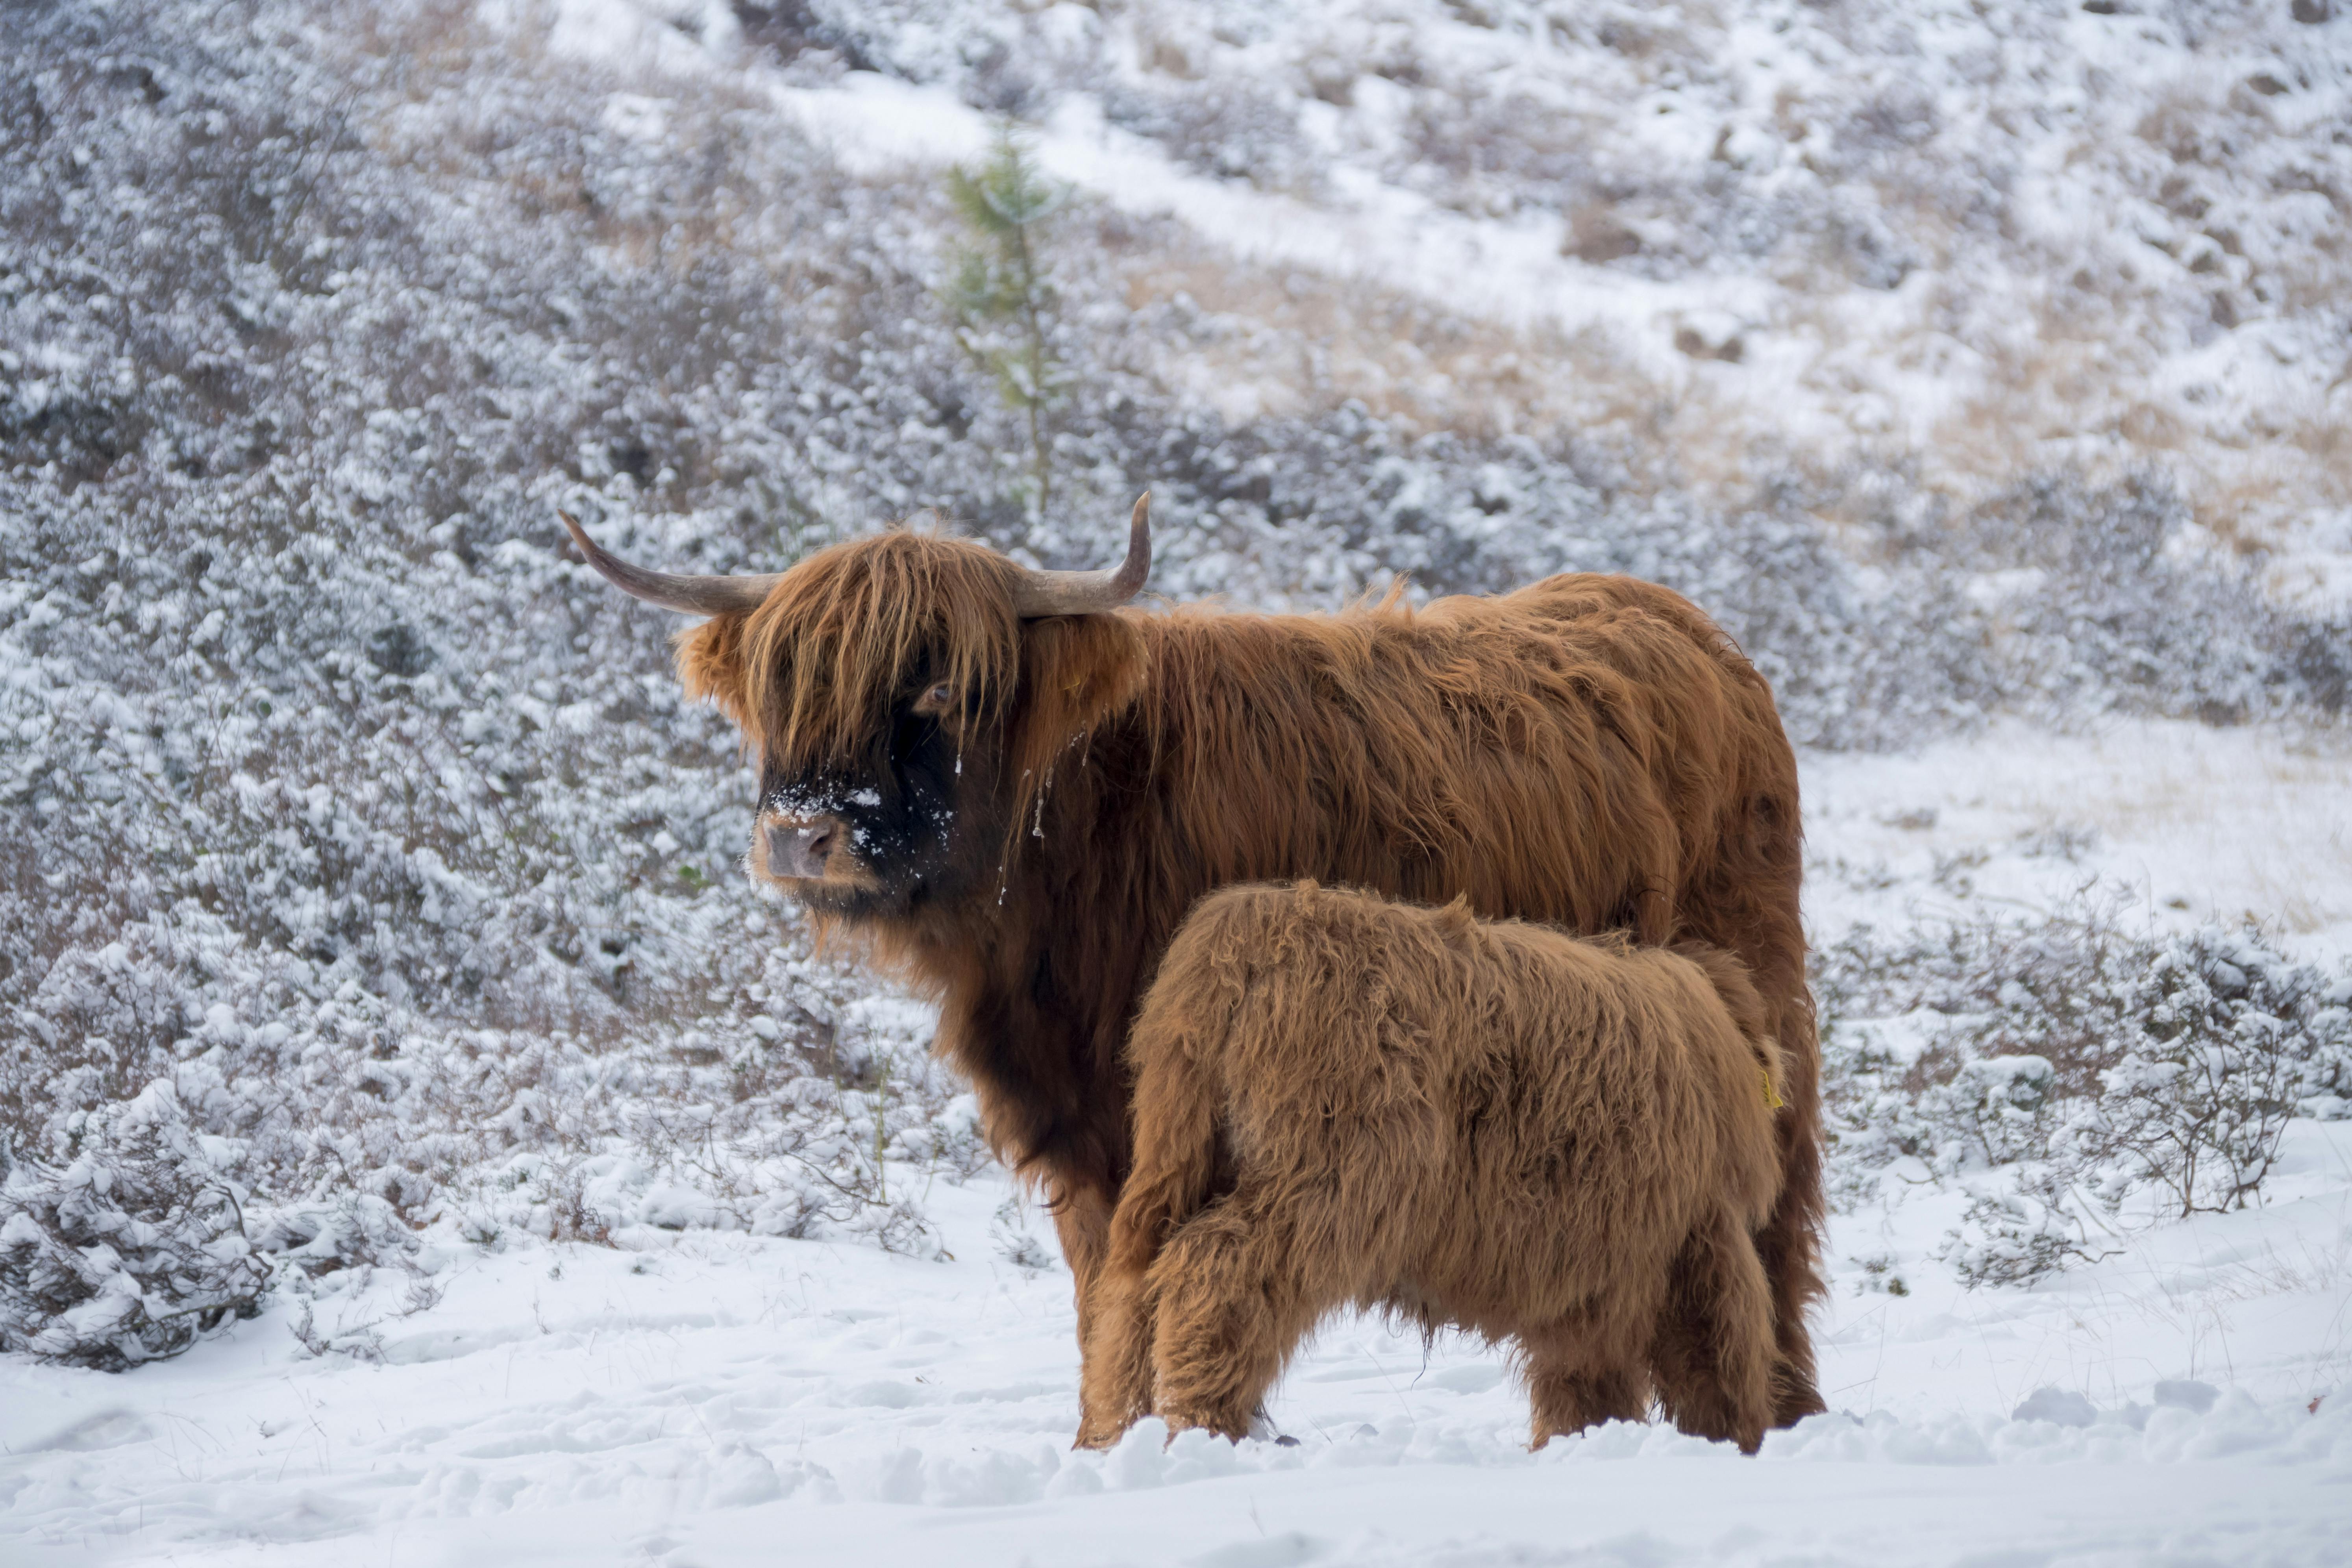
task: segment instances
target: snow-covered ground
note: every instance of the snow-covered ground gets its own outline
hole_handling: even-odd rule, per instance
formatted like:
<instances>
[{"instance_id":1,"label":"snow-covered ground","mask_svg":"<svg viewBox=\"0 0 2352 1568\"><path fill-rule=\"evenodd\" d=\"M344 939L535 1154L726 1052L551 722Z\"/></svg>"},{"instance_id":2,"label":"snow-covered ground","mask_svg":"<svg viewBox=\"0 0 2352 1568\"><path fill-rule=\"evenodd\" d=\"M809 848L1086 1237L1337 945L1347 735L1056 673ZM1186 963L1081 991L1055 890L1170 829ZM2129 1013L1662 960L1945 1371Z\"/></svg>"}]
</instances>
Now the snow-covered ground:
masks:
<instances>
[{"instance_id":1,"label":"snow-covered ground","mask_svg":"<svg viewBox=\"0 0 2352 1568\"><path fill-rule=\"evenodd\" d=\"M1052 1251L1044 1217L1007 1214L1002 1179L934 1184L920 1200L951 1258L917 1260L860 1244L631 1227L608 1247L437 1237L423 1259L438 1302L416 1311L409 1277L391 1271L310 1302L314 1331L341 1335L373 1319L380 1362L302 1351L290 1298L182 1358L121 1375L0 1363L0 1556L12 1564L101 1561L302 1563L976 1563L1214 1564L2344 1563L2352 1496L2352 1124L2296 1122L2263 1207L2139 1232L2119 1254L2032 1289L1963 1290L1934 1254L1961 1200L1940 1191L1897 1193L1832 1222L1832 1292L1817 1326L1830 1414L1771 1436L1756 1461L1658 1428L1611 1427L1527 1454L1524 1405L1497 1353L1457 1340L1429 1346L1364 1319L1329 1324L1282 1384L1272 1413L1296 1446L1185 1437L1165 1450L1149 1424L1108 1456L1071 1454L1076 1364L1067 1272L1011 1261L1024 1229ZM1910 757L1808 760L1817 925L2060 899L2089 871L2147 882L2153 918L2210 916L2299 891L2312 913L2297 950L2342 952L2351 899L2341 742L2146 723L2071 737L2007 728Z\"/></svg>"},{"instance_id":2,"label":"snow-covered ground","mask_svg":"<svg viewBox=\"0 0 2352 1568\"><path fill-rule=\"evenodd\" d=\"M2282 1198L2264 1210L2183 1226L2045 1291L1960 1293L1948 1280L1906 1271L1908 1295L1859 1294L1860 1271L1843 1264L1821 1333L1825 1387L1837 1412L1771 1437L1757 1461L1657 1428L1612 1427L1528 1455L1522 1402L1496 1354L1457 1341L1424 1347L1366 1320L1331 1325L1288 1375L1274 1411L1297 1447L1186 1436L1164 1452L1149 1423L1107 1457L1070 1453L1076 1363L1066 1272L1016 1268L987 1244L994 1183L932 1195L955 1259L920 1262L856 1246L646 1231L613 1249L532 1243L450 1257L438 1308L384 1326L383 1365L308 1358L278 1310L180 1360L126 1376L11 1367L5 1374L5 1554L9 1562L716 1563L761 1561L1016 1563L1573 1563L2341 1562L2352 1401L2310 1399L2344 1378L2352 1223L2352 1136L2341 1126L2298 1128ZM1839 1223L1833 1252L1885 1246L1878 1220ZM1938 1218L1922 1205L1892 1227L1916 1239Z\"/></svg>"},{"instance_id":3,"label":"snow-covered ground","mask_svg":"<svg viewBox=\"0 0 2352 1568\"><path fill-rule=\"evenodd\" d=\"M2341 732L2118 720L2060 736L2009 721L1982 735L1896 754L1820 753L1805 760L1803 784L1810 859L1807 911L1817 945L1861 919L1893 928L1923 915L2053 911L2095 879L2158 927L2249 919L2282 929L2300 951L2317 956L2352 953L2352 739Z\"/></svg>"}]
</instances>

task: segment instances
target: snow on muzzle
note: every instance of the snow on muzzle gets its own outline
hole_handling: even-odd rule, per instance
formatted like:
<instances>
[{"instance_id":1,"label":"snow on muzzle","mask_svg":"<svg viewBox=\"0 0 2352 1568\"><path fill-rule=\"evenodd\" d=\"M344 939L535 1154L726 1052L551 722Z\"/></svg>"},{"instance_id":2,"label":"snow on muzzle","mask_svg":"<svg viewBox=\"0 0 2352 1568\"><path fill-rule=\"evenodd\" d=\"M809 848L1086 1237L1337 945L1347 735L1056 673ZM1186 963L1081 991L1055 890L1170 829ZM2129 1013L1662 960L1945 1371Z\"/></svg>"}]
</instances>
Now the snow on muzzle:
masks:
<instances>
[{"instance_id":1,"label":"snow on muzzle","mask_svg":"<svg viewBox=\"0 0 2352 1568\"><path fill-rule=\"evenodd\" d=\"M763 817L755 833L754 858L771 878L780 879L823 879L830 874L832 858L848 840L847 827L840 818L830 814L808 817L775 814Z\"/></svg>"}]
</instances>

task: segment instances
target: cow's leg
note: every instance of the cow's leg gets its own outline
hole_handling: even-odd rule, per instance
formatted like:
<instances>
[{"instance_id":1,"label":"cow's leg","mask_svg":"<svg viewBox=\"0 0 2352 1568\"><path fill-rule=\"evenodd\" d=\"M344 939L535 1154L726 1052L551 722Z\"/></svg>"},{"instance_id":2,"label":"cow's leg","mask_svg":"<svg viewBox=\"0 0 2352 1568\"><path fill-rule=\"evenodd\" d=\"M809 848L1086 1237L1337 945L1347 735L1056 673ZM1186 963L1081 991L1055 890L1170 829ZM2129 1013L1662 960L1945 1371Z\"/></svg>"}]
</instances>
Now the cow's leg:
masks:
<instances>
[{"instance_id":1,"label":"cow's leg","mask_svg":"<svg viewBox=\"0 0 2352 1568\"><path fill-rule=\"evenodd\" d=\"M1081 1345L1085 1345L1088 1330L1090 1287L1107 1257L1113 1201L1113 1195L1088 1183L1056 1176L1048 1178L1053 1193L1052 1213L1066 1261L1072 1270Z\"/></svg>"},{"instance_id":2,"label":"cow's leg","mask_svg":"<svg viewBox=\"0 0 2352 1568\"><path fill-rule=\"evenodd\" d=\"M1767 1027L1783 1052L1785 1107L1774 1118L1781 1186L1769 1219L1754 1240L1772 1291L1776 1344L1773 1426L1785 1426L1823 1409L1809 1332L1808 1314L1826 1294L1819 1260L1826 1205L1822 1186L1819 1041L1816 1020L1806 981L1806 950L1798 907L1802 855L1792 794L1719 844L1717 872L1682 890L1683 934L1735 952L1748 964L1758 991L1767 1004Z\"/></svg>"},{"instance_id":3,"label":"cow's leg","mask_svg":"<svg viewBox=\"0 0 2352 1568\"><path fill-rule=\"evenodd\" d=\"M1770 1285L1748 1231L1727 1204L1693 1233L1675 1262L1650 1358L1664 1412L1686 1434L1737 1442L1744 1452L1754 1454L1775 1409L1776 1348Z\"/></svg>"},{"instance_id":4,"label":"cow's leg","mask_svg":"<svg viewBox=\"0 0 2352 1568\"><path fill-rule=\"evenodd\" d=\"M1157 1307L1152 1358L1152 1405L1172 1430L1203 1426L1236 1440L1245 1436L1286 1360L1318 1315L1305 1296L1286 1228L1252 1220L1239 1193L1181 1224L1154 1263L1148 1281Z\"/></svg>"},{"instance_id":5,"label":"cow's leg","mask_svg":"<svg viewBox=\"0 0 2352 1568\"><path fill-rule=\"evenodd\" d=\"M1753 1241L1770 1288L1776 1347L1770 1425L1783 1427L1827 1408L1818 1391L1816 1366L1807 1322L1811 1310L1827 1292L1819 1269L1820 1240L1826 1207L1822 1185L1819 1092L1819 1054L1809 1005L1774 1008L1784 1055L1786 1107L1775 1120L1782 1184L1771 1215Z\"/></svg>"},{"instance_id":6,"label":"cow's leg","mask_svg":"<svg viewBox=\"0 0 2352 1568\"><path fill-rule=\"evenodd\" d=\"M1570 1435L1609 1419L1641 1421L1647 1415L1651 1395L1639 1344L1628 1344L1622 1330L1580 1316L1518 1336L1531 1409L1531 1448L1542 1448L1553 1436Z\"/></svg>"},{"instance_id":7,"label":"cow's leg","mask_svg":"<svg viewBox=\"0 0 2352 1568\"><path fill-rule=\"evenodd\" d=\"M1785 1193L1765 1228L1754 1240L1767 1269L1775 1302L1776 1358L1773 1372L1773 1426L1785 1427L1828 1408L1818 1389L1816 1364L1807 1321L1811 1307L1823 1296L1825 1288L1817 1269L1817 1223L1802 1199ZM1806 1156L1818 1163L1818 1150L1811 1150Z\"/></svg>"},{"instance_id":8,"label":"cow's leg","mask_svg":"<svg viewBox=\"0 0 2352 1568\"><path fill-rule=\"evenodd\" d=\"M1097 1448L1110 1447L1134 1422L1150 1411L1152 1401L1152 1359L1156 1305L1144 1273L1113 1262L1097 1271L1091 1288L1092 1300L1081 1315L1086 1326L1081 1342L1080 1426L1074 1447Z\"/></svg>"}]
</instances>

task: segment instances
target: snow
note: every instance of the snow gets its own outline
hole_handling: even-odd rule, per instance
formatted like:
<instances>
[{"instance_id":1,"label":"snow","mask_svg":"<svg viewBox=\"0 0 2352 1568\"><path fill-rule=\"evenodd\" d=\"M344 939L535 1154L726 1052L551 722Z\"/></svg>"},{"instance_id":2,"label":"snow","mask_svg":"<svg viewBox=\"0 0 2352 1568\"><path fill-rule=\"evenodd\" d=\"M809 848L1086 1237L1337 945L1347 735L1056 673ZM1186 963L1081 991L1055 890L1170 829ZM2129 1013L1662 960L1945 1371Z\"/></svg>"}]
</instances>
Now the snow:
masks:
<instances>
[{"instance_id":1,"label":"snow","mask_svg":"<svg viewBox=\"0 0 2352 1568\"><path fill-rule=\"evenodd\" d=\"M2313 952L2352 954L2352 742L2340 730L2298 731L2263 727L2215 728L2181 722L2111 721L2065 734L2004 721L1982 735L1888 754L1809 753L1802 770L1803 798L1811 852L1807 909L1817 944L1860 919L1893 928L1922 915L1951 914L1973 904L2048 913L2091 879L2129 898L2152 921L2177 929L2249 917L2284 924ZM1935 868L1965 861L1963 891Z\"/></svg>"},{"instance_id":2,"label":"snow","mask_svg":"<svg viewBox=\"0 0 2352 1568\"><path fill-rule=\"evenodd\" d=\"M1539 320L1571 331L1604 325L1646 327L1639 344L1643 369L1667 375L1678 369L1671 341L1677 321L1710 312L1737 321L1755 318L1767 309L1765 287L1738 276L1664 284L1561 260L1562 229L1558 218L1539 216L1514 222L1472 219L1421 195L1347 168L1335 173L1336 198L1321 204L1187 174L1148 140L1108 123L1091 100L1073 97L1041 130L1034 145L1045 172L1139 216L1172 216L1248 263L1271 268L1301 268L1412 294L1444 307L1524 326ZM940 166L979 154L990 134L988 118L961 103L952 92L853 71L837 89L778 89L774 96L846 165L876 176L915 163Z\"/></svg>"},{"instance_id":3,"label":"snow","mask_svg":"<svg viewBox=\"0 0 2352 1568\"><path fill-rule=\"evenodd\" d=\"M1363 1319L1331 1324L1289 1373L1272 1413L1297 1447L1187 1436L1164 1451L1152 1424L1105 1456L1071 1454L1076 1364L1066 1272L1012 1266L982 1239L995 1183L929 1194L954 1259L920 1262L856 1246L639 1230L613 1249L524 1242L502 1250L460 1248L436 1277L446 1293L432 1311L384 1328L380 1364L305 1357L273 1316L132 1379L8 1366L0 1421L10 1562L748 1563L786 1543L803 1561L1106 1563L1710 1562L1950 1563L2018 1551L2118 1562L2223 1550L2233 1561L2338 1562L2342 1484L2352 1472L2352 1405L2310 1402L2314 1379L2342 1378L2350 1136L2306 1127L2298 1146L2310 1194L2172 1234L2048 1291L1968 1294L1922 1279L1907 1297L1853 1294L1857 1270L1842 1268L1821 1337L1832 1414L1772 1436L1757 1461L1659 1428L1613 1426L1528 1455L1521 1399L1492 1352L1452 1340L1429 1348Z\"/></svg>"},{"instance_id":4,"label":"snow","mask_svg":"<svg viewBox=\"0 0 2352 1568\"><path fill-rule=\"evenodd\" d=\"M1108 1455L1076 1454L1076 1320L1048 1224L992 1173L958 1184L903 1165L886 1183L915 1187L941 1256L698 1227L647 1190L605 1247L545 1241L515 1226L481 1243L440 1227L416 1266L326 1276L305 1303L316 1335L368 1352L312 1355L292 1335L296 1300L131 1377L0 1361L0 1554L27 1565L82 1562L709 1563L765 1560L1092 1563L2336 1563L2352 1450L2352 1123L2294 1122L2262 1206L2136 1231L2116 1255L2027 1289L1964 1289L1936 1255L1962 1195L1899 1190L1832 1220L1832 1290L1816 1323L1828 1415L1772 1436L1756 1460L1654 1426L1610 1426L1527 1453L1524 1403L1497 1353L1454 1337L1429 1345L1361 1317L1328 1323L1279 1386L1270 1415L1295 1447L1138 1429ZM2208 854L2340 825L2341 796L2319 787L2336 754L2307 737L2173 723L2065 735L2010 726L1902 757L1806 756L1818 927L1884 911L1819 868L1883 856L1899 890L1948 910L2057 893L2082 867L2013 846L2054 821L2096 832L2095 856L2195 879ZM2210 841L2166 860L2179 826L2131 787L2162 766L2197 781ZM1970 889L1934 880L1923 859L1992 843ZM2203 889L2224 908L2246 884ZM2342 942L2329 924L2298 950Z\"/></svg>"}]
</instances>

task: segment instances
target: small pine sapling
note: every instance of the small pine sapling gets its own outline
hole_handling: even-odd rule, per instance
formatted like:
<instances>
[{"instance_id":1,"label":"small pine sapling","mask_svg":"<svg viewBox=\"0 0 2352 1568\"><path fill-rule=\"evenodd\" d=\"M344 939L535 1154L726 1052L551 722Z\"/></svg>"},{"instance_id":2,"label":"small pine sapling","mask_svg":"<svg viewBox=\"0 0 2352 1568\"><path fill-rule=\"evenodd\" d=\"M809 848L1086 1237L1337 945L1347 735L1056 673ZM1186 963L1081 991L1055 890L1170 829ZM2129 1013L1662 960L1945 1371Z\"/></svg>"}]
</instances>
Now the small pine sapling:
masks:
<instances>
[{"instance_id":1,"label":"small pine sapling","mask_svg":"<svg viewBox=\"0 0 2352 1568\"><path fill-rule=\"evenodd\" d=\"M1045 177L1026 141L1008 123L1000 126L987 158L977 168L955 167L949 174L949 193L971 237L957 251L945 299L957 321L956 339L969 355L990 374L1007 409L1025 421L1031 458L1027 506L1032 521L1042 520L1051 501L1052 468L1046 417L1069 385L1068 366L1055 346L1058 295L1043 260L1042 248L1049 221L1067 203L1067 188Z\"/></svg>"}]
</instances>

